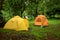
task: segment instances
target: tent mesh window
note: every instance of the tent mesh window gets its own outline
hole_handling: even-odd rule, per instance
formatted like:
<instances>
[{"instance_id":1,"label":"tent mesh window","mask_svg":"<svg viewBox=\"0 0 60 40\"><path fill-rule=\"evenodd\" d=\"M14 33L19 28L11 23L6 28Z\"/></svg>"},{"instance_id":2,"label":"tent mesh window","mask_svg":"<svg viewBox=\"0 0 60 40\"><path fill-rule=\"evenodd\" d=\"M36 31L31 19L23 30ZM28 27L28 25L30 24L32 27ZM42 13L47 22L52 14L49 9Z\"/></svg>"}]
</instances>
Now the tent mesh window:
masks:
<instances>
[{"instance_id":1,"label":"tent mesh window","mask_svg":"<svg viewBox=\"0 0 60 40\"><path fill-rule=\"evenodd\" d=\"M41 19L39 18L35 21L37 22L41 22Z\"/></svg>"}]
</instances>

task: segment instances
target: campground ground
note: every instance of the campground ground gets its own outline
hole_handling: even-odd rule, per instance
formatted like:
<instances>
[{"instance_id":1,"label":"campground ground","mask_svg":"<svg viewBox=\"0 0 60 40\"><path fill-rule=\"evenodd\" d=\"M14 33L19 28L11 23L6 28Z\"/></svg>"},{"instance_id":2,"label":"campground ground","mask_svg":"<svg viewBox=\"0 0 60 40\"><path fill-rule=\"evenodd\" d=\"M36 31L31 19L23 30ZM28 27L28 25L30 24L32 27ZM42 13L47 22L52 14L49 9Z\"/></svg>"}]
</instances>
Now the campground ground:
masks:
<instances>
[{"instance_id":1,"label":"campground ground","mask_svg":"<svg viewBox=\"0 0 60 40\"><path fill-rule=\"evenodd\" d=\"M30 23L30 27L29 25L30 29L29 31L17 31L19 32L12 30L7 30L0 28L0 40L60 40L60 20L54 19L49 19L49 26L44 28L38 27L40 26L34 26L34 20L29 21Z\"/></svg>"}]
</instances>

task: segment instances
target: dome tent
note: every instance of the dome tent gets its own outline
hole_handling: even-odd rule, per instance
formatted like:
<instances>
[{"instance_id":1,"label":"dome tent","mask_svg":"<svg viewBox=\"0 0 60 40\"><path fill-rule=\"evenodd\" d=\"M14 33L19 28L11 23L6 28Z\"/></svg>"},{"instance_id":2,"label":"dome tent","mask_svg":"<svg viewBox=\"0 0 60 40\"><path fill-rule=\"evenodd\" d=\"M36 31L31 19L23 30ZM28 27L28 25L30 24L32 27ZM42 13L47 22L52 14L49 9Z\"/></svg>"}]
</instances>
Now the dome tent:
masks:
<instances>
[{"instance_id":1,"label":"dome tent","mask_svg":"<svg viewBox=\"0 0 60 40\"><path fill-rule=\"evenodd\" d=\"M28 30L29 26L28 20L26 19L24 19L18 16L15 16L9 20L5 25L3 29L10 29L18 31L23 30Z\"/></svg>"},{"instance_id":2,"label":"dome tent","mask_svg":"<svg viewBox=\"0 0 60 40\"><path fill-rule=\"evenodd\" d=\"M34 23L34 25L41 26L41 25L46 26L48 26L48 21L46 17L47 16L42 15L38 15L35 20Z\"/></svg>"}]
</instances>

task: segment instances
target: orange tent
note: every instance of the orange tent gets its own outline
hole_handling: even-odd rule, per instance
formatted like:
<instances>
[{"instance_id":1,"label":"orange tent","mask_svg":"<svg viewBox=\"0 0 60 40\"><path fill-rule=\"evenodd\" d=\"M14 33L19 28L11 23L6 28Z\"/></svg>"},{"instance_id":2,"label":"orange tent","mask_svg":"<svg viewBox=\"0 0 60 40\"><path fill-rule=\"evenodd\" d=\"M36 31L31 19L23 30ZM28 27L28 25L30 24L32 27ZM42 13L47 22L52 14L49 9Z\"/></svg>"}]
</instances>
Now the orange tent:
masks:
<instances>
[{"instance_id":1,"label":"orange tent","mask_svg":"<svg viewBox=\"0 0 60 40\"><path fill-rule=\"evenodd\" d=\"M48 21L46 17L47 16L42 15L38 15L35 20L34 23L34 25L41 26L41 25L46 26L48 26Z\"/></svg>"}]
</instances>

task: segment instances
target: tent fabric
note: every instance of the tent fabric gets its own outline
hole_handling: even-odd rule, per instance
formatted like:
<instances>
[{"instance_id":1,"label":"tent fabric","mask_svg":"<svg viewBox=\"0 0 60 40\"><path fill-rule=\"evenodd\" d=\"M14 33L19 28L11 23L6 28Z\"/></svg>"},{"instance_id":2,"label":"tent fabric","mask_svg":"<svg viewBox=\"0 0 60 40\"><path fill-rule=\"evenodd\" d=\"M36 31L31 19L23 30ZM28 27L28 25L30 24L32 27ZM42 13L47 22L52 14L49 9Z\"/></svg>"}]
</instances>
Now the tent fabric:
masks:
<instances>
[{"instance_id":1,"label":"tent fabric","mask_svg":"<svg viewBox=\"0 0 60 40\"><path fill-rule=\"evenodd\" d=\"M3 29L10 29L18 31L23 30L28 30L29 24L27 19L24 19L18 16L14 16L16 17L11 18L5 25Z\"/></svg>"},{"instance_id":2,"label":"tent fabric","mask_svg":"<svg viewBox=\"0 0 60 40\"><path fill-rule=\"evenodd\" d=\"M46 17L47 16L42 15L38 15L35 20L34 23L34 25L41 26L41 25L46 26L48 26L48 21Z\"/></svg>"}]
</instances>

